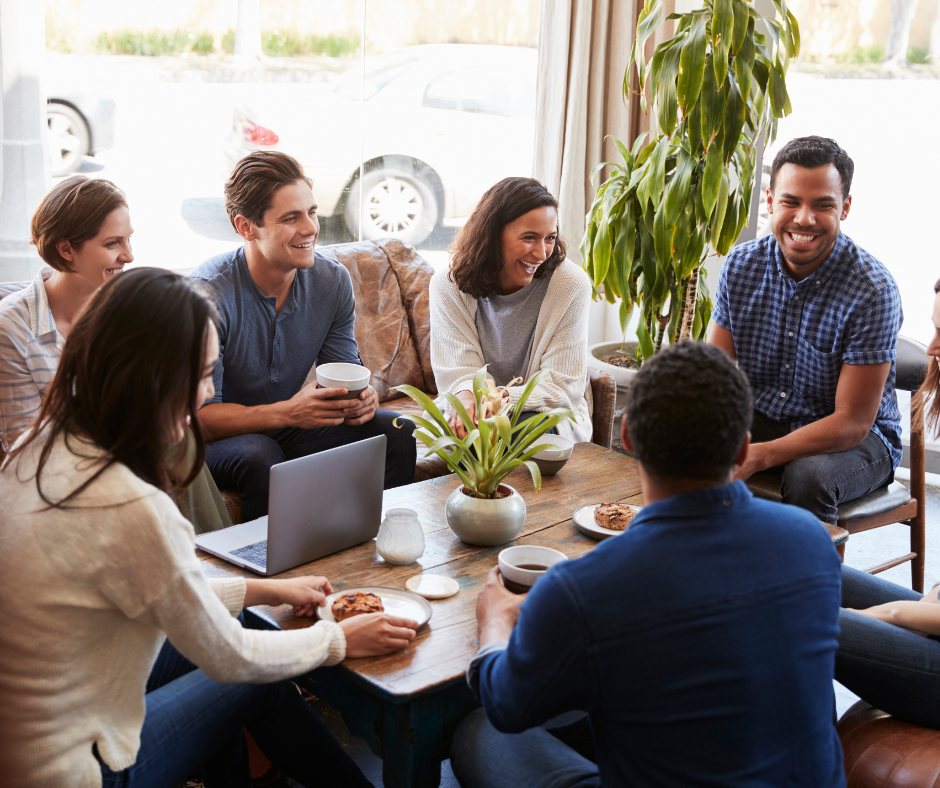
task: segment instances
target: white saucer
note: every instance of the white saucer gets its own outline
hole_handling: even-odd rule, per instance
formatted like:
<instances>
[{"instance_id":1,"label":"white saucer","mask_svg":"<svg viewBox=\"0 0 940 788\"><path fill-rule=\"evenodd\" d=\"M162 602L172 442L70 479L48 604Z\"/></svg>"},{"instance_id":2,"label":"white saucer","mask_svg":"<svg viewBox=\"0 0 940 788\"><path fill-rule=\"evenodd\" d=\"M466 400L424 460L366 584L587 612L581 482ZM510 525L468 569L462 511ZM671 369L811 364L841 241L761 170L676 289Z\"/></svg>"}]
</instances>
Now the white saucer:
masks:
<instances>
[{"instance_id":1,"label":"white saucer","mask_svg":"<svg viewBox=\"0 0 940 788\"><path fill-rule=\"evenodd\" d=\"M418 622L419 627L428 622L432 614L432 609L427 600L409 591L400 589L380 587L362 587L343 590L332 594L327 597L325 607L319 607L317 611L321 620L336 622L331 607L338 597L354 593L371 593L379 596L385 608L385 612L398 617L414 620Z\"/></svg>"},{"instance_id":2,"label":"white saucer","mask_svg":"<svg viewBox=\"0 0 940 788\"><path fill-rule=\"evenodd\" d=\"M405 585L408 590L428 599L441 599L450 597L458 593L460 584L453 578L445 575L431 574L421 574L408 578Z\"/></svg>"},{"instance_id":3,"label":"white saucer","mask_svg":"<svg viewBox=\"0 0 940 788\"><path fill-rule=\"evenodd\" d=\"M579 531L591 538L598 540L602 540L622 534L624 530L616 530L604 528L598 525L594 519L594 510L601 504L593 504L583 506L576 510L573 516L573 520ZM634 511L638 512L644 507L628 504Z\"/></svg>"}]
</instances>

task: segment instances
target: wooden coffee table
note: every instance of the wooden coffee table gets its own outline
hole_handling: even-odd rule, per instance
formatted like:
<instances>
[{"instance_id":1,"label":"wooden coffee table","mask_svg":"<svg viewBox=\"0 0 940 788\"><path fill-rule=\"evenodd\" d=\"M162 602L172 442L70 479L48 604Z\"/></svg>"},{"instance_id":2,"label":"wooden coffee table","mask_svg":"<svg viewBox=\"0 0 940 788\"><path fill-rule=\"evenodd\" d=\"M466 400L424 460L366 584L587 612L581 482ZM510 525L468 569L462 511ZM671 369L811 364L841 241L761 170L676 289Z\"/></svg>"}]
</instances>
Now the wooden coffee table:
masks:
<instances>
[{"instance_id":1,"label":"wooden coffee table","mask_svg":"<svg viewBox=\"0 0 940 788\"><path fill-rule=\"evenodd\" d=\"M453 475L385 491L382 508L405 507L416 510L425 531L426 551L418 562L405 566L392 566L378 558L372 541L301 566L278 576L321 575L328 577L336 590L368 586L403 588L408 577L424 572L454 577L462 590L450 599L432 601L433 617L404 651L382 657L348 660L332 668L320 668L298 679L298 683L338 710L352 733L364 738L383 761L383 780L386 788L434 788L440 784L440 762L448 758L452 734L459 721L479 704L466 685L465 671L478 646L475 606L477 594L503 546L486 548L462 544L447 526L444 517L445 501L459 481ZM587 553L598 543L578 532L571 520L573 512L584 504L618 501L642 503L636 460L589 443L577 444L571 458L558 475L544 479L540 493L535 493L527 469L517 469L506 480L522 494L528 507L524 531L510 543L547 545L575 558ZM265 625L289 630L313 625L314 619L294 617L288 605L278 608L258 607L251 610ZM207 576L251 575L231 565L200 552Z\"/></svg>"}]
</instances>

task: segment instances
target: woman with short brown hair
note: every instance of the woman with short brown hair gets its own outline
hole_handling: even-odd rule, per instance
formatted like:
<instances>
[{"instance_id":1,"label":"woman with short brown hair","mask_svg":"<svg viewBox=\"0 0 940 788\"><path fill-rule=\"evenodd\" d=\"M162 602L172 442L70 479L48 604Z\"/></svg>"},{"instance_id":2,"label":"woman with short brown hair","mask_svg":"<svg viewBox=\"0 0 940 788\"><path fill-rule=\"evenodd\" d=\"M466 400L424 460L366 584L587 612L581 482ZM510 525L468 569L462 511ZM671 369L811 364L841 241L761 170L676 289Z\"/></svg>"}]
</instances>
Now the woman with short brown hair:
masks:
<instances>
[{"instance_id":1,"label":"woman with short brown hair","mask_svg":"<svg viewBox=\"0 0 940 788\"><path fill-rule=\"evenodd\" d=\"M53 270L43 269L26 288L0 301L0 447L9 452L20 435L33 424L59 363L59 359L73 325L95 292L135 259L130 245L133 230L124 193L110 181L77 175L59 182L42 200L31 220L31 240L42 258ZM176 497L199 534L231 525L230 517L205 463L200 473ZM187 434L185 442L170 451L183 465L193 457L193 435Z\"/></svg>"},{"instance_id":2,"label":"woman with short brown hair","mask_svg":"<svg viewBox=\"0 0 940 788\"><path fill-rule=\"evenodd\" d=\"M528 412L544 412L557 408L573 409L580 415L578 421L563 421L557 427L559 434L580 443L591 440L590 395L587 372L587 327L592 284L583 270L565 258L565 245L558 233L557 201L538 180L514 177L502 180L487 191L451 247L452 261L449 273L434 275L430 287L431 333L431 358L438 391L456 394L475 420L475 404L470 389L473 376L484 363L497 386L506 387L514 403L528 382L539 370L549 370L525 404ZM465 429L455 413L448 416L459 436ZM524 381L519 385L510 385L517 377Z\"/></svg>"}]
</instances>

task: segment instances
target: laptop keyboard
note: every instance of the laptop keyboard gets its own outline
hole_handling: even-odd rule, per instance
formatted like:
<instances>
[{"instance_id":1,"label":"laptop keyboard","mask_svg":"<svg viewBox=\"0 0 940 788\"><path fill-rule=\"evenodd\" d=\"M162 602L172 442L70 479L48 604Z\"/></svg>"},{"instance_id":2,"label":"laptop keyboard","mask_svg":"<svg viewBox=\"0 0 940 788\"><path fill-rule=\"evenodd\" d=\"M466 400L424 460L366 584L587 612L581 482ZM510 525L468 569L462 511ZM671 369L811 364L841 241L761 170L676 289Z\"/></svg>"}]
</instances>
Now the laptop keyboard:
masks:
<instances>
[{"instance_id":1,"label":"laptop keyboard","mask_svg":"<svg viewBox=\"0 0 940 788\"><path fill-rule=\"evenodd\" d=\"M266 567L266 558L267 540L263 540L231 551L231 554L261 567Z\"/></svg>"}]
</instances>

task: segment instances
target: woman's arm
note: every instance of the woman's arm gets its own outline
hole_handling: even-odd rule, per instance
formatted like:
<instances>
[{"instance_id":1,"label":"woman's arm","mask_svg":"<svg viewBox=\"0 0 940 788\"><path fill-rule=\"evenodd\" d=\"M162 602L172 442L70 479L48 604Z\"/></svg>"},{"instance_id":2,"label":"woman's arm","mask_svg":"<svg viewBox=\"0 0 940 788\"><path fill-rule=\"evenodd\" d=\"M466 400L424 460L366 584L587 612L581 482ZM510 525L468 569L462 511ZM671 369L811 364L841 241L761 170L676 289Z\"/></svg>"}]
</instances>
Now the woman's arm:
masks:
<instances>
[{"instance_id":1,"label":"woman's arm","mask_svg":"<svg viewBox=\"0 0 940 788\"><path fill-rule=\"evenodd\" d=\"M853 612L904 628L921 635L940 635L940 604L937 604L937 591L936 587L918 601L900 600L886 603L865 609L853 610Z\"/></svg>"},{"instance_id":2,"label":"woman's arm","mask_svg":"<svg viewBox=\"0 0 940 788\"><path fill-rule=\"evenodd\" d=\"M11 315L3 314L0 318L0 443L7 452L23 432L31 426L38 415L42 400L41 391L26 360L25 353L28 348L29 338L21 331L17 331ZM38 358L38 362L51 380L58 362L58 354L53 344L47 358Z\"/></svg>"}]
</instances>

